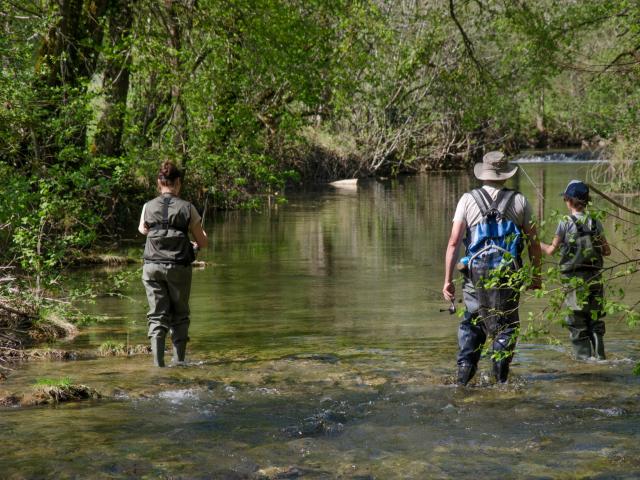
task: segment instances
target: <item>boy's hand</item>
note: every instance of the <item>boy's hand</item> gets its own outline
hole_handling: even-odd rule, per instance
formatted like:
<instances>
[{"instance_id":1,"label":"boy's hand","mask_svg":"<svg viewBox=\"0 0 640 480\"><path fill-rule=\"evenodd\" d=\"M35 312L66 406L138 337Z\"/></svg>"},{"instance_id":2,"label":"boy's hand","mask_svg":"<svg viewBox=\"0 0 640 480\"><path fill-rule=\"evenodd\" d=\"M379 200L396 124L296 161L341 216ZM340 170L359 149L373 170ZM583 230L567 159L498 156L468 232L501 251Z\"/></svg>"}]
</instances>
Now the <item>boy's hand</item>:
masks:
<instances>
[{"instance_id":1,"label":"boy's hand","mask_svg":"<svg viewBox=\"0 0 640 480\"><path fill-rule=\"evenodd\" d=\"M530 290L538 290L542 288L542 282L540 277L538 276L534 276L530 284L527 288Z\"/></svg>"}]
</instances>

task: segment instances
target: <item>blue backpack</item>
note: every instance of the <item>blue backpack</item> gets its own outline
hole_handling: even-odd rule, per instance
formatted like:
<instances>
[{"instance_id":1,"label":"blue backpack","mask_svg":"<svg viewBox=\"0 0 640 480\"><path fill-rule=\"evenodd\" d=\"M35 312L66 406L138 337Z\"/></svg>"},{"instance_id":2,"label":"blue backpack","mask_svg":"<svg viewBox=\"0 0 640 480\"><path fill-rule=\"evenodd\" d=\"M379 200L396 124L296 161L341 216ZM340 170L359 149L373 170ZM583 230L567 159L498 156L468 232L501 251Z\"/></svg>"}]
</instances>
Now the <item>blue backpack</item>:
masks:
<instances>
[{"instance_id":1,"label":"blue backpack","mask_svg":"<svg viewBox=\"0 0 640 480\"><path fill-rule=\"evenodd\" d=\"M483 188L478 188L470 192L482 214L482 219L478 224L468 228L467 235L465 240L469 271L476 269L485 273L505 266L517 269L522 265L521 258L523 242L521 229L512 221L506 217L506 213L517 192L509 189L501 189L498 194L496 200L492 199L488 192Z\"/></svg>"}]
</instances>

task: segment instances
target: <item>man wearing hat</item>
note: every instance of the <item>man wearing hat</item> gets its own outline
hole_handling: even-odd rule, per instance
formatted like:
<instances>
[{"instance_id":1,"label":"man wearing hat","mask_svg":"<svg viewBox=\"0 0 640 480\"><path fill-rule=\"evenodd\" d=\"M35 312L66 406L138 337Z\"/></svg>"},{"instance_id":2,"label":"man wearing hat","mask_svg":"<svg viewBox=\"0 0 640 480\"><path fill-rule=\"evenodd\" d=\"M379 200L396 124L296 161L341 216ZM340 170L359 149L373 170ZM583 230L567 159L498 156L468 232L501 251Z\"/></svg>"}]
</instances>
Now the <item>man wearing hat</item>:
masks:
<instances>
[{"instance_id":1,"label":"man wearing hat","mask_svg":"<svg viewBox=\"0 0 640 480\"><path fill-rule=\"evenodd\" d=\"M529 256L534 269L533 281L530 288L540 288L540 246L532 219L532 207L522 194L504 188L505 181L514 176L519 168L508 163L503 152L493 151L484 155L482 162L475 165L473 174L484 183L481 188L464 194L459 201L454 215L451 233L446 252L443 293L445 300L454 302L456 293L453 276L460 246L464 240L467 250L465 259L473 261L477 254L471 255L470 248L489 212L501 223L500 230L508 223L511 230L528 245ZM517 289L509 288L505 297L505 288L483 289L476 288L479 284L468 272L464 275L463 292L465 312L458 331L459 350L457 360L457 382L465 386L475 374L483 345L488 336L493 337L492 350L493 372L498 382L506 382L519 326L518 308L519 298ZM479 293L495 294L498 290L511 306L497 315L488 308L485 300L479 302ZM511 267L516 270L522 267L519 257L523 242L519 244L518 254L506 257L511 259Z\"/></svg>"},{"instance_id":2,"label":"man wearing hat","mask_svg":"<svg viewBox=\"0 0 640 480\"><path fill-rule=\"evenodd\" d=\"M570 286L567 290L564 305L570 310L565 320L570 332L570 338L576 359L586 359L593 356L600 360L605 360L605 351L603 339L605 332L604 314L602 306L604 291L601 275L603 256L610 256L611 250L605 237L602 225L599 220L591 217L586 209L589 202L589 187L579 180L571 180L562 195L570 214L559 222L552 244L541 243L541 247L545 254L551 255L559 248L561 252L559 267L565 285Z\"/></svg>"}]
</instances>

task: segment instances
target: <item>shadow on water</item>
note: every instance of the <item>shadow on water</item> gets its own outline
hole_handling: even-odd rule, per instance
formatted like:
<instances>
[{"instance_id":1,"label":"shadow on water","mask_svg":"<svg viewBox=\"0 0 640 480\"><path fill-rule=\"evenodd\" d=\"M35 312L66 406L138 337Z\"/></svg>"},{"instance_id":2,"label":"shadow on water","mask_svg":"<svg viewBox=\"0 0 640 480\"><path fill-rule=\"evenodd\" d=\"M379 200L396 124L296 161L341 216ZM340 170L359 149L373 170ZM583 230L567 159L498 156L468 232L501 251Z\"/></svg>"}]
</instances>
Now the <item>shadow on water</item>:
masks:
<instances>
[{"instance_id":1,"label":"shadow on water","mask_svg":"<svg viewBox=\"0 0 640 480\"><path fill-rule=\"evenodd\" d=\"M439 310L448 306L439 297L443 273L443 255L457 198L476 184L468 175L442 174L363 183L347 195L330 189L290 197L289 204L264 214L237 211L208 221L212 246L202 257L210 266L194 272L192 325L187 367L153 369L147 356L27 364L0 386L0 391L28 390L37 378L68 377L105 393L107 400L42 408L4 409L0 411L0 468L3 478L245 478L376 479L471 478L637 478L640 474L638 379L631 374L634 353L640 350L637 334L615 319L608 319L606 342L610 361L576 362L567 353L566 330L554 332L564 345L548 345L544 339L519 344L510 384L498 386L490 379L488 359L483 359L475 381L466 389L454 386L457 317ZM145 300L141 285L135 280L126 293L132 300L101 298L93 309L112 318L87 330L64 348L93 349L107 339L134 344L145 342ZM530 165L526 168L531 179L544 181L546 192L561 191L568 179L585 172L589 165ZM513 181L529 198L536 199L534 188L524 176ZM521 317L544 306L541 300L526 298ZM556 195L548 195L548 205L535 205L543 213L562 207Z\"/></svg>"}]
</instances>

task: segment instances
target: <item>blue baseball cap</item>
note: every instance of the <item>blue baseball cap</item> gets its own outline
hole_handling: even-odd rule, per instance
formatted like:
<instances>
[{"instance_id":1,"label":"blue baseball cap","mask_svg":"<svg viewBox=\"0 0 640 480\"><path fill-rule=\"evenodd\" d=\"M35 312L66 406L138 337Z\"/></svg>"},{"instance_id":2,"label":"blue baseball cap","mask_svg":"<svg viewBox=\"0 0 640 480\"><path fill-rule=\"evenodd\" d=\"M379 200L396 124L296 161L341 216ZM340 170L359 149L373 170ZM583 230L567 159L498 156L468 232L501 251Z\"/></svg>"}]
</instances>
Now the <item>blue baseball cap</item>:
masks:
<instances>
[{"instance_id":1,"label":"blue baseball cap","mask_svg":"<svg viewBox=\"0 0 640 480\"><path fill-rule=\"evenodd\" d=\"M581 201L587 202L589 198L589 188L586 184L581 181L577 180L571 180L568 184L564 191L561 195Z\"/></svg>"}]
</instances>

